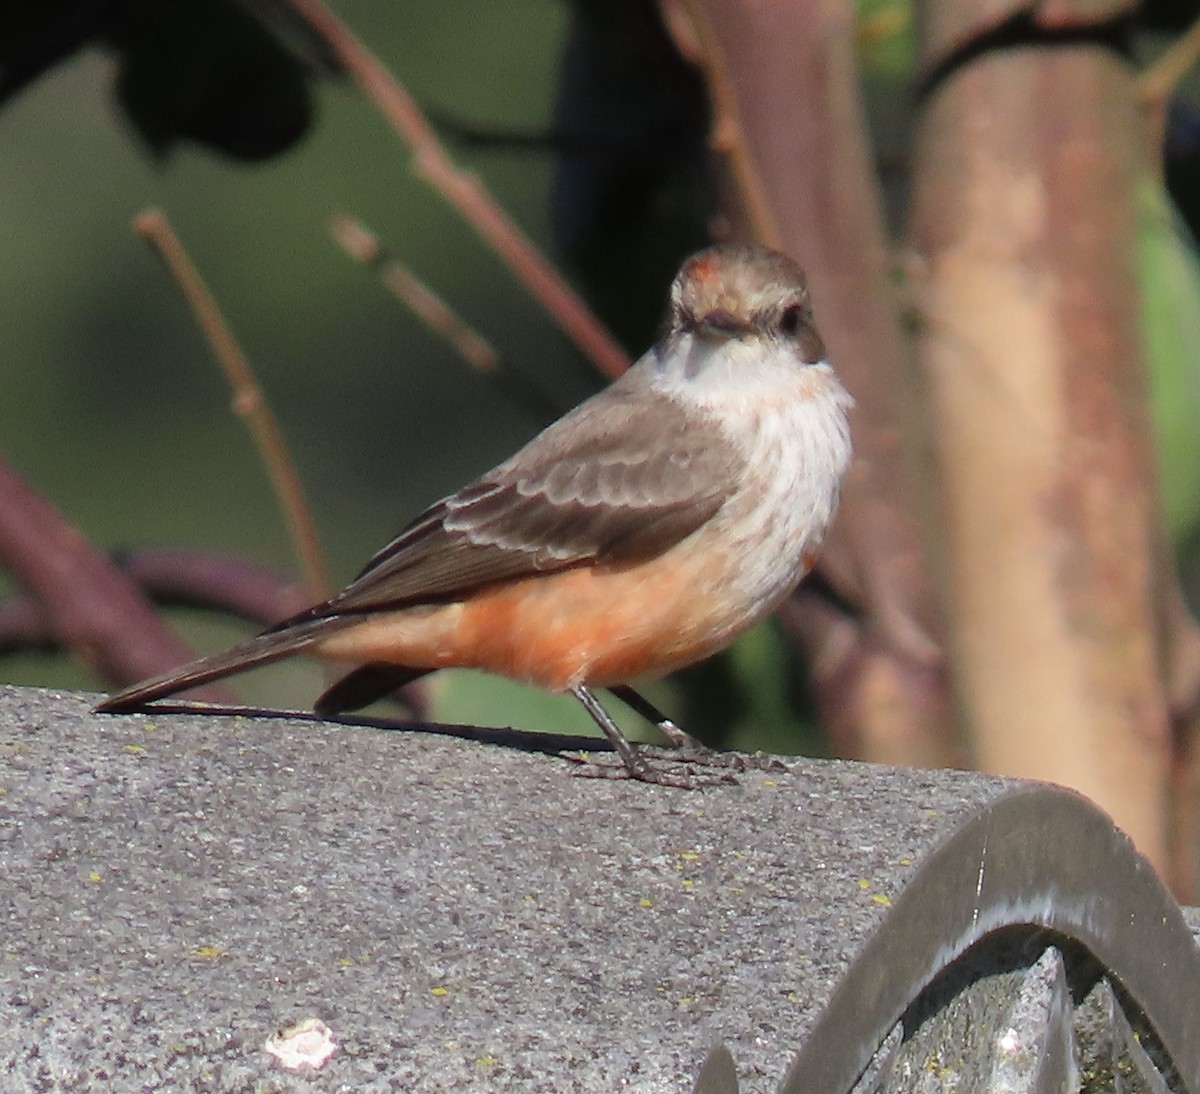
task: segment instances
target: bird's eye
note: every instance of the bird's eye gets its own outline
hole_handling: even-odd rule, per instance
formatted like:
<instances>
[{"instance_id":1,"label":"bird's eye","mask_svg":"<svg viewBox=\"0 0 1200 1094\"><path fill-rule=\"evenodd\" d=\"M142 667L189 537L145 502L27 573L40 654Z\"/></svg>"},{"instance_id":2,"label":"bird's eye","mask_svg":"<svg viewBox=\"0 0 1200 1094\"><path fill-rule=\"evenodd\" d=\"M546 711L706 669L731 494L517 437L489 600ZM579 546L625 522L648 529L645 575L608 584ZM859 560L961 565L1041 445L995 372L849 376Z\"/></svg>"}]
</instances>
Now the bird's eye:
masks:
<instances>
[{"instance_id":1,"label":"bird's eye","mask_svg":"<svg viewBox=\"0 0 1200 1094\"><path fill-rule=\"evenodd\" d=\"M782 333L790 337L796 335L801 330L804 320L804 313L801 305L791 305L784 309L779 320L779 328Z\"/></svg>"}]
</instances>

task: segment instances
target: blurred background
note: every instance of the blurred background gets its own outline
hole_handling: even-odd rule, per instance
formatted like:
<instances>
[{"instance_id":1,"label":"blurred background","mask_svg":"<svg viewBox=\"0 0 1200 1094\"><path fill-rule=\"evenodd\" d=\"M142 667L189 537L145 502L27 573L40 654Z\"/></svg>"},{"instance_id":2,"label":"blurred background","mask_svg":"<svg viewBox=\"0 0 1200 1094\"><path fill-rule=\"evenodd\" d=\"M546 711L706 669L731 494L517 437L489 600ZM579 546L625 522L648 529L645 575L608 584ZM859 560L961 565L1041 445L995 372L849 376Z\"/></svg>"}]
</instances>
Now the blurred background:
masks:
<instances>
[{"instance_id":1,"label":"blurred background","mask_svg":"<svg viewBox=\"0 0 1200 1094\"><path fill-rule=\"evenodd\" d=\"M771 236L766 198L779 241L809 265L820 328L861 405L855 427L860 463L819 590L718 658L653 687L651 696L699 736L730 746L929 764L973 763L1072 783L1120 813L1126 760L1112 749L1108 771L1074 778L1119 722L1133 756L1157 750L1142 815L1119 818L1160 867L1173 855L1177 889L1194 888L1200 843L1200 751L1196 745L1200 636L1186 610L1200 602L1200 271L1194 239L1200 219L1200 31L1195 3L1079 3L1043 21L1040 7L862 0L856 5L719 4L703 0L461 0L457 3L332 0L330 6L412 92L458 165L474 173L583 294L633 358L652 342L677 262L714 234ZM494 465L602 379L441 196L413 175L410 153L283 0L112 0L107 4L6 0L0 17L0 458L101 549L179 546L239 556L294 575L297 563L265 473L208 349L160 262L129 225L148 206L169 217L244 346L292 450L338 587L426 504ZM1078 587L1061 589L1073 630L1051 666L999 604L977 615L971 595L1004 569L1001 535L966 562L956 541L982 483L952 477L983 450L954 449L953 384L995 368L994 419L1028 427L1031 409L1003 402L1023 349L1013 338L1013 364L982 352L946 366L945 330L993 347L1009 338L1004 302L985 294L954 315L956 283L936 267L972 199L1039 304L1092 301L1075 312L1114 371L1054 360L1045 375L1073 394L1076 419L1050 425L1064 478L1035 502L1048 515L1101 513L1088 528L1051 529ZM330 239L330 218L340 211L359 217L392 252L475 326L545 405L519 401L463 363ZM439 673L430 686L436 719L591 733L578 704L475 674ZM1022 657L1097 699L1096 710L1041 705L1052 732L1095 735L1062 765L1038 766L1051 735L1023 700L1032 681ZM321 669L296 661L237 683L248 702L305 708L323 685ZM97 690L105 683L65 655L27 650L0 660L0 679ZM246 636L248 624L192 611L171 613L172 624L202 653ZM1130 268L1080 288L1101 240ZM1109 206L1086 169L1074 177L1068 154L1124 180ZM1102 475L1108 437L1137 480ZM1096 504L1139 493L1130 525ZM1138 328L1109 337L1101 328L1115 309ZM1040 559L1047 541L1037 528L1016 558ZM1128 613L1105 602L1129 574ZM1057 345L1079 348L1081 328L1064 321ZM740 152L757 164L764 190L755 198ZM1109 627L1115 652L1083 648ZM970 647L972 627L1009 645ZM1028 740L1010 742L1009 726L1027 722ZM1105 560L1104 539L1133 545ZM1013 702L988 711L988 688ZM0 570L0 596L19 590Z\"/></svg>"},{"instance_id":2,"label":"blurred background","mask_svg":"<svg viewBox=\"0 0 1200 1094\"><path fill-rule=\"evenodd\" d=\"M413 176L408 152L346 78L312 78L313 124L292 147L253 163L185 137L154 150L120 103L117 86L123 55L110 45L92 43L14 94L0 112L0 332L0 435L4 458L97 545L112 549L181 544L243 556L294 573L294 556L263 469L242 424L230 412L227 386L160 262L129 225L148 205L163 209L209 284L257 371L308 492L338 586L424 506L504 458L546 423L537 408L519 405L417 322L330 240L330 215L351 212L489 339L508 363L561 410L596 390L602 380L442 198ZM555 129L592 125L585 100L581 123L555 120L571 12L560 0L394 5L352 0L334 7L438 120L457 163L480 174L499 201L535 240L553 254L553 188L563 146ZM630 253L616 280L595 252L593 282L617 284L600 303L632 356L650 345L678 258L705 242L706 180L696 172L654 194L619 198L627 214L654 219L654 237ZM445 673L434 683L437 717L584 731L592 725L575 703L473 675ZM97 688L102 682L65 656L28 653L4 659L0 674L18 683ZM320 670L294 663L250 677L243 692L254 701L306 706L320 687ZM206 651L247 633L247 625L189 612L175 616L188 640ZM578 244L591 199L567 194L559 218Z\"/></svg>"}]
</instances>

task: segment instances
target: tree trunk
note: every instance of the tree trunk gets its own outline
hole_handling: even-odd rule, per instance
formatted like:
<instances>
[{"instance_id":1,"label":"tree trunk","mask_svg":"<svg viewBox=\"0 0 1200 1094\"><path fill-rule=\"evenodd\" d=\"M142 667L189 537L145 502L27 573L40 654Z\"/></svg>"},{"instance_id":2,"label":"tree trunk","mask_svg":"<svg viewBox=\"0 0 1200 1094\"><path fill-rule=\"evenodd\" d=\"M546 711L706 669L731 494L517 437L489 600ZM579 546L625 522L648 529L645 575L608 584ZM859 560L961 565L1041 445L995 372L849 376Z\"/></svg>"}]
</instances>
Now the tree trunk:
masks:
<instances>
[{"instance_id":1,"label":"tree trunk","mask_svg":"<svg viewBox=\"0 0 1200 1094\"><path fill-rule=\"evenodd\" d=\"M1168 859L1168 784L1171 750L1160 646L1162 549L1140 330L1133 201L1144 147L1130 66L1102 45L1061 43L1051 48L1007 48L969 59L931 89L921 116L915 151L911 238L922 382L928 397L946 546L948 603L956 677L977 762L985 770L1047 779L1077 788L1106 808L1164 874Z\"/></svg>"}]
</instances>

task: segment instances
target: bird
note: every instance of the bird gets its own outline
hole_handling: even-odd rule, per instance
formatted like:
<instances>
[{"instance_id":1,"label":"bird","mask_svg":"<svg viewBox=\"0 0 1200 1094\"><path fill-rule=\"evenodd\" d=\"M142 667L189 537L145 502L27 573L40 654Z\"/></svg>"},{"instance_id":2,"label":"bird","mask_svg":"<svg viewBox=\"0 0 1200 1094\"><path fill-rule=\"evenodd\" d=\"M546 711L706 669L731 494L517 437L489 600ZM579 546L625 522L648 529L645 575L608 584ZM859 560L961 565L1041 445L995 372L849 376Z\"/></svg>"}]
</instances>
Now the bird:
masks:
<instances>
[{"instance_id":1,"label":"bird","mask_svg":"<svg viewBox=\"0 0 1200 1094\"><path fill-rule=\"evenodd\" d=\"M372 558L344 590L238 645L119 691L96 706L99 712L125 712L219 678L300 653L355 667L318 697L313 709L323 717L359 709L429 672L451 667L479 669L578 698L622 760L609 775L674 786L695 785L683 772L654 764L625 737L594 692L605 688L656 723L675 746L692 740L633 689L630 681L661 675L711 656L774 610L810 570L835 511L852 453L848 411L854 403L826 358L801 266L782 253L752 244L716 244L684 260L670 290L666 322L656 343L618 379L558 419L497 467L425 509Z\"/></svg>"}]
</instances>

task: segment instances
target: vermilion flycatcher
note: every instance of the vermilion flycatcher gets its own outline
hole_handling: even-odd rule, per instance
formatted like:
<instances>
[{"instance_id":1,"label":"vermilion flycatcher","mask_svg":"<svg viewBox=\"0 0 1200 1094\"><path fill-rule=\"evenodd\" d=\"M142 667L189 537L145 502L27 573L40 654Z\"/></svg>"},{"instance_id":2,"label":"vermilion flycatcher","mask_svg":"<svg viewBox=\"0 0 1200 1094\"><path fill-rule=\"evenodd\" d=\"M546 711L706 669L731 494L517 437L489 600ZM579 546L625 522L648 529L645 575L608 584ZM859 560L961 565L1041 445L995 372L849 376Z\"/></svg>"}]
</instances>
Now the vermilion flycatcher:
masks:
<instances>
[{"instance_id":1,"label":"vermilion flycatcher","mask_svg":"<svg viewBox=\"0 0 1200 1094\"><path fill-rule=\"evenodd\" d=\"M677 745L685 736L623 684L642 675L666 673L711 655L773 610L808 571L835 509L851 451L846 412L852 401L824 359L801 269L782 254L751 246L717 246L686 260L672 286L668 323L660 342L620 379L560 419L484 477L432 505L375 556L344 591L236 647L127 689L98 706L99 711L128 711L157 698L299 652L360 666L324 693L314 707L322 715L355 709L432 670L451 667L474 667L577 696L611 741L631 778L690 786L688 777L656 769L624 737L590 690L607 687L656 720Z\"/></svg>"}]
</instances>

